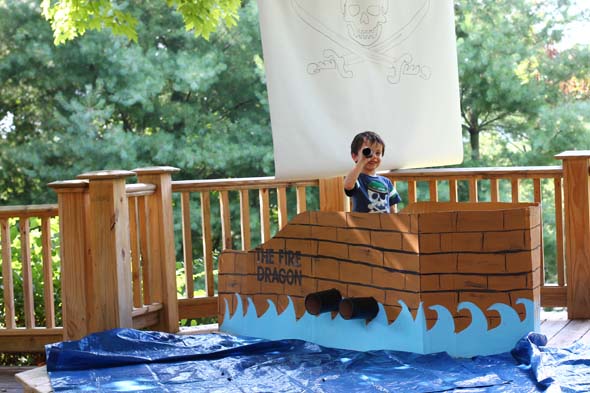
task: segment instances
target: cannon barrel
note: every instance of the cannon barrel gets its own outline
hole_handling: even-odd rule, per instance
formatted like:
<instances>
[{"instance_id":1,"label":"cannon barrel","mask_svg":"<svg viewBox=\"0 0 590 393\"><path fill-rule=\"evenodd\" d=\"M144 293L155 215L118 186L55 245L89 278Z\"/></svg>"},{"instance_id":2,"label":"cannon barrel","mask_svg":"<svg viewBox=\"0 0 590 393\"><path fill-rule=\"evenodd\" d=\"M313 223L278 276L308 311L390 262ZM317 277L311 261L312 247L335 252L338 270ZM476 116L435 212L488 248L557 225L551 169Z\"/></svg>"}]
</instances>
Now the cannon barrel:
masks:
<instances>
[{"instance_id":1,"label":"cannon barrel","mask_svg":"<svg viewBox=\"0 0 590 393\"><path fill-rule=\"evenodd\" d=\"M379 307L377 301L372 297L353 297L344 299L340 302L339 311L340 315L346 320L355 319L362 319L371 320L379 313Z\"/></svg>"},{"instance_id":2,"label":"cannon barrel","mask_svg":"<svg viewBox=\"0 0 590 393\"><path fill-rule=\"evenodd\" d=\"M342 297L340 293L337 289L328 289L330 290L321 291L313 293L308 294L305 298L305 307L307 312L313 315L318 315L325 312L338 311L339 307Z\"/></svg>"}]
</instances>

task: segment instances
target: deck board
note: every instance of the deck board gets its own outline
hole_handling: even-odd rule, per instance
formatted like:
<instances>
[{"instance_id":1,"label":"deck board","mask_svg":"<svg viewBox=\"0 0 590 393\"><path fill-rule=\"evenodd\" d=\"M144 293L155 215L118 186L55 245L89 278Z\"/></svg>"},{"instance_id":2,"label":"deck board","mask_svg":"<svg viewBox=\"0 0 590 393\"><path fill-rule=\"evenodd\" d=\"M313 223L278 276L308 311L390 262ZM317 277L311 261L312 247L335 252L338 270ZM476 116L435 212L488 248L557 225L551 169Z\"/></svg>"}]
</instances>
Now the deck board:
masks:
<instances>
[{"instance_id":1,"label":"deck board","mask_svg":"<svg viewBox=\"0 0 590 393\"><path fill-rule=\"evenodd\" d=\"M584 334L584 336L579 339L579 343L580 342L585 345L590 346L590 330Z\"/></svg>"},{"instance_id":2,"label":"deck board","mask_svg":"<svg viewBox=\"0 0 590 393\"><path fill-rule=\"evenodd\" d=\"M23 385L17 381L14 375L29 370L33 367L0 367L0 392L5 393L23 393Z\"/></svg>"},{"instance_id":3,"label":"deck board","mask_svg":"<svg viewBox=\"0 0 590 393\"><path fill-rule=\"evenodd\" d=\"M590 329L590 321L586 320L573 320L569 322L549 341L548 346L555 347L566 347L571 346L575 342L587 334Z\"/></svg>"},{"instance_id":4,"label":"deck board","mask_svg":"<svg viewBox=\"0 0 590 393\"><path fill-rule=\"evenodd\" d=\"M553 347L567 347L578 341L590 346L590 320L568 320L566 312L555 312L543 313L542 311L540 329L542 334L546 335L548 339L548 346ZM19 368L4 368L4 373L0 367L0 392L14 393L23 391L18 382L20 380L24 387L24 392L41 393L48 393L52 392L50 382L45 367L40 367L33 369L27 369ZM204 327L193 329L184 329L180 334L191 334L208 333L218 331L215 325L207 325ZM2 390L3 386L8 386L7 390Z\"/></svg>"},{"instance_id":5,"label":"deck board","mask_svg":"<svg viewBox=\"0 0 590 393\"><path fill-rule=\"evenodd\" d=\"M552 340L555 335L559 333L566 325L568 321L554 320L546 320L541 325L541 332L546 336L548 340Z\"/></svg>"}]
</instances>

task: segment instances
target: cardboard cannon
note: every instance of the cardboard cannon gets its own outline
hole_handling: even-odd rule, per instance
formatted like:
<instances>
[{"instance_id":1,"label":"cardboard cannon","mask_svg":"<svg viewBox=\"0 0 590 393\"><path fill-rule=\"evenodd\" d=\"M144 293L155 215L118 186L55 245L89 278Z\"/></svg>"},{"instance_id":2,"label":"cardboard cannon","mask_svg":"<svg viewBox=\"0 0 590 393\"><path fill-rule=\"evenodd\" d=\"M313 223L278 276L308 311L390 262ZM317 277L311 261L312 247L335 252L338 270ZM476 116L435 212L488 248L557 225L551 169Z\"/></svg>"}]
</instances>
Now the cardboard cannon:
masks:
<instances>
[{"instance_id":1,"label":"cardboard cannon","mask_svg":"<svg viewBox=\"0 0 590 393\"><path fill-rule=\"evenodd\" d=\"M391 349L422 353L447 352L454 356L472 356L507 352L526 333L539 330L540 281L542 248L541 209L538 204L486 203L414 203L397 214L373 214L338 212L306 212L296 216L270 240L249 251L222 251L219 264L219 330L237 334L272 339L301 339L326 346L359 350Z\"/></svg>"}]
</instances>

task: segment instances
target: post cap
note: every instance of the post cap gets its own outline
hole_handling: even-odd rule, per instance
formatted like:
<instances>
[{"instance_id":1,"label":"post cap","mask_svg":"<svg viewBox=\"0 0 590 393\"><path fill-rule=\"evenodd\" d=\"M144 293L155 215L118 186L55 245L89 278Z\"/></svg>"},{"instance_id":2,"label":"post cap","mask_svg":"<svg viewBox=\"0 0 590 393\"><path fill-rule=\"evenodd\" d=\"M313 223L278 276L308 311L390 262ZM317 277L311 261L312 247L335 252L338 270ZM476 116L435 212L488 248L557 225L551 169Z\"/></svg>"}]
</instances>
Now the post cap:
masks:
<instances>
[{"instance_id":1,"label":"post cap","mask_svg":"<svg viewBox=\"0 0 590 393\"><path fill-rule=\"evenodd\" d=\"M575 158L590 158L590 150L578 150L580 151L574 150L569 150L571 151L566 151L561 153L554 156L556 159Z\"/></svg>"},{"instance_id":2,"label":"post cap","mask_svg":"<svg viewBox=\"0 0 590 393\"><path fill-rule=\"evenodd\" d=\"M175 167L169 166L154 166L152 167L146 167L134 169L133 172L138 175L147 175L158 174L171 173L175 173L180 171L180 169Z\"/></svg>"},{"instance_id":3,"label":"post cap","mask_svg":"<svg viewBox=\"0 0 590 393\"><path fill-rule=\"evenodd\" d=\"M63 191L67 191L67 190L71 191L74 189L86 189L88 186L88 180L66 180L62 181L56 181L48 183L48 187L53 188L56 192Z\"/></svg>"},{"instance_id":4,"label":"post cap","mask_svg":"<svg viewBox=\"0 0 590 393\"><path fill-rule=\"evenodd\" d=\"M78 175L76 179L99 180L119 179L132 176L136 176L134 172L125 170L102 170L100 171L96 171L88 172Z\"/></svg>"}]
</instances>

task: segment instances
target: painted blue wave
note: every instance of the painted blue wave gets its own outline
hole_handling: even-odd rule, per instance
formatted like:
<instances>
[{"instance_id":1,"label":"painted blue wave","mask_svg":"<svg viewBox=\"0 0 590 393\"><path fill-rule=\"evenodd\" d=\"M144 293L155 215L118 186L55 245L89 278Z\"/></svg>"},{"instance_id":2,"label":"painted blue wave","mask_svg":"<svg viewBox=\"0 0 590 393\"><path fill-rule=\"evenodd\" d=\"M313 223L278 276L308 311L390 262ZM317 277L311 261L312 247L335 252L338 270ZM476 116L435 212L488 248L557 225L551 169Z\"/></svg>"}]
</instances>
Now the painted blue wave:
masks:
<instances>
[{"instance_id":1,"label":"painted blue wave","mask_svg":"<svg viewBox=\"0 0 590 393\"><path fill-rule=\"evenodd\" d=\"M227 300L225 306L225 314L220 330L237 335L251 336L274 340L279 339L299 339L330 347L363 351L376 350L396 350L423 354L445 352L454 357L470 357L478 355L491 355L510 351L521 337L532 331L539 331L539 316L538 309L530 299L518 299L517 304L523 304L526 310L526 317L522 322L516 311L506 304L496 303L488 308L500 313L501 321L497 327L488 330L486 317L480 308L470 301L458 304L458 310L468 310L472 317L472 323L459 333L455 333L454 319L448 309L440 305L435 305L428 308L438 313L437 322L429 331L426 326L426 320L422 304L420 304L415 320L404 301L398 301L403 309L396 320L389 324L383 305L379 304L379 314L367 324L364 320L345 320L339 315L332 319L330 312L315 316L306 312L298 321L291 297L285 311L279 315L273 302L269 300L269 307L263 315L258 318L253 300L248 298L247 312L244 316L241 296L236 295L237 305L235 313L230 317Z\"/></svg>"}]
</instances>

